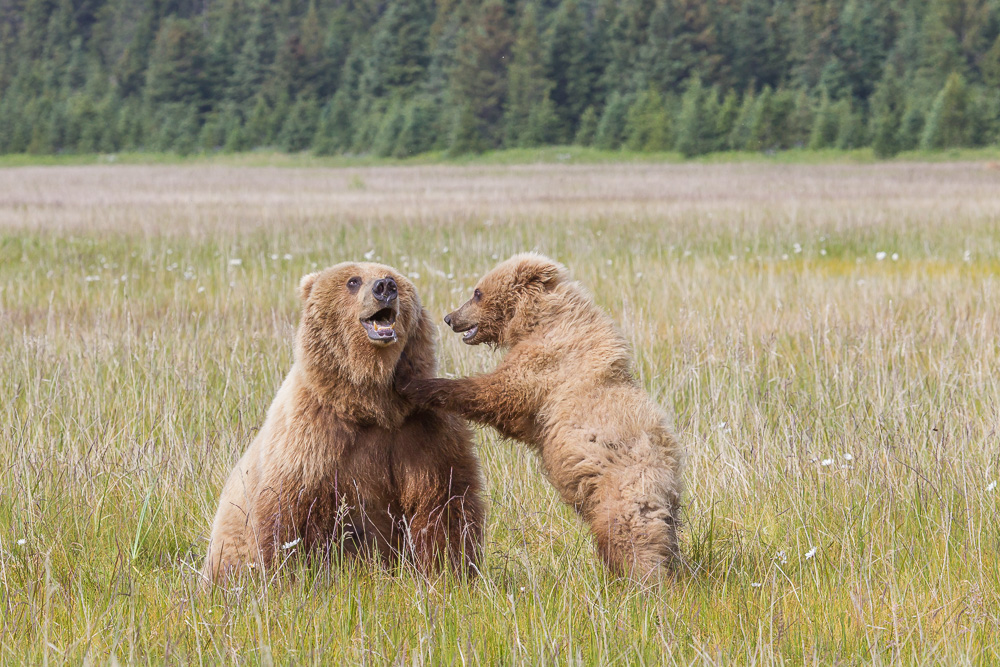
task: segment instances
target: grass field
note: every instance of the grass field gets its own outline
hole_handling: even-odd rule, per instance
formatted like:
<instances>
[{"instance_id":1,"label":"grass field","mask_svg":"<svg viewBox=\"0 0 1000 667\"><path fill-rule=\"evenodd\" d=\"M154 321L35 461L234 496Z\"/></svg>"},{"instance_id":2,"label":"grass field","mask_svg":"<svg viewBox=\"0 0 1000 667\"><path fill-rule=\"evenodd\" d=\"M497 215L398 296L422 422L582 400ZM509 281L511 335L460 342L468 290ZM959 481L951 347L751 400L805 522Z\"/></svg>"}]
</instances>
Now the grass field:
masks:
<instances>
[{"instance_id":1,"label":"grass field","mask_svg":"<svg viewBox=\"0 0 1000 667\"><path fill-rule=\"evenodd\" d=\"M0 170L0 657L4 664L137 662L384 664L998 663L1000 648L1000 172L983 163L832 165L634 163L615 165L445 165L325 169L227 166L218 164L13 167ZM436 319L465 299L475 279L508 254L534 248L563 261L616 319L633 345L642 382L671 415L687 450L684 546L690 571L650 588L612 579L602 570L582 524L558 500L525 448L483 429L476 434L491 508L483 576L472 585L368 565L326 569L290 560L270 581L199 597L196 577L222 481L251 438L289 365L297 308L294 286L305 272L343 260L373 258L408 272ZM462 375L490 368L497 358L487 349L465 347L441 327L440 371Z\"/></svg>"}]
</instances>

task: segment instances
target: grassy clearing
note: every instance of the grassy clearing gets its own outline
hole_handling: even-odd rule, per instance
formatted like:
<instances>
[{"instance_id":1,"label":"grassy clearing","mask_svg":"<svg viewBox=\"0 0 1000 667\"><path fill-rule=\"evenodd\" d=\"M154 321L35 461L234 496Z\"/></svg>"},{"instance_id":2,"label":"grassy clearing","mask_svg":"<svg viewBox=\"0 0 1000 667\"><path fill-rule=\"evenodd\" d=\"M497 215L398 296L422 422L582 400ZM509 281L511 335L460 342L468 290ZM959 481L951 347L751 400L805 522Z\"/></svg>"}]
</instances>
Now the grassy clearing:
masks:
<instances>
[{"instance_id":1,"label":"grassy clearing","mask_svg":"<svg viewBox=\"0 0 1000 667\"><path fill-rule=\"evenodd\" d=\"M636 152L625 150L607 150L572 145L519 149L508 149L456 156L440 151L427 153L407 158L385 158L369 155L317 156L307 152L291 154L264 149L240 153L199 153L188 155L161 153L74 154L48 155L11 154L0 155L0 167L130 164L144 165L155 164L206 164L248 167L315 167L338 168L404 165L492 165L515 166L529 164L617 164L628 163L649 164L672 163L715 164L741 163L788 164L869 164L880 162L870 148L846 150L832 149L817 150L795 149L770 153L749 151L712 153L687 160L678 152ZM907 151L894 158L894 162L1000 161L1000 146L974 149L953 149L933 151Z\"/></svg>"},{"instance_id":2,"label":"grassy clearing","mask_svg":"<svg viewBox=\"0 0 1000 667\"><path fill-rule=\"evenodd\" d=\"M508 167L493 165L312 169L228 167L220 164L0 169L0 377L9 397L0 406L0 661L422 663L944 663L1000 662L1000 487L1000 173L974 163L869 165L649 164ZM482 430L477 437L491 508L484 576L473 585L364 566L328 569L290 561L275 580L199 598L193 591L220 485L251 438L290 363L298 278L317 267L367 255L410 272L432 314L448 312L497 259L531 247L559 258L594 291L634 344L641 381L674 416L678 435L688 448L685 546L692 572L647 590L606 577L578 520L560 504L525 449ZM467 375L496 363L490 351L468 348L441 331L441 372Z\"/></svg>"}]
</instances>

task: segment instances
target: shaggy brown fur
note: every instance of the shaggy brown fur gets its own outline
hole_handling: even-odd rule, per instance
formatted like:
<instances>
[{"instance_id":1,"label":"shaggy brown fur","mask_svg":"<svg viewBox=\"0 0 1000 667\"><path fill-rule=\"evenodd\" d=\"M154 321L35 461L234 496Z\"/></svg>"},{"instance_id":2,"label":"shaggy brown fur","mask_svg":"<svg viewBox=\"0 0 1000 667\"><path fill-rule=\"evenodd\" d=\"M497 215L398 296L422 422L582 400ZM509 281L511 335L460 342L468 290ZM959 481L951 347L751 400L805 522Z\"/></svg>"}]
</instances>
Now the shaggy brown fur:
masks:
<instances>
[{"instance_id":1,"label":"shaggy brown fur","mask_svg":"<svg viewBox=\"0 0 1000 667\"><path fill-rule=\"evenodd\" d=\"M642 578L678 558L676 528L681 483L679 473L683 452L669 430L664 412L643 391L633 375L629 349L621 334L579 283L569 280L564 267L541 255L527 253L506 260L480 280L471 299L444 319L468 344L491 343L508 351L495 372L461 379L398 380L402 394L421 405L442 407L493 427L506 436L526 442L539 452L547 475L562 497L589 523L604 561L613 571Z\"/></svg>"},{"instance_id":2,"label":"shaggy brown fur","mask_svg":"<svg viewBox=\"0 0 1000 667\"><path fill-rule=\"evenodd\" d=\"M433 329L411 283L389 267L368 263L344 263L305 277L301 284L302 315L296 338L294 365L271 405L259 433L232 472L222 492L203 572L207 581L215 581L239 565L267 567L293 550L379 555L391 561L403 551L412 554L415 563L425 574L438 570L446 559L459 571L476 562L481 551L484 510L480 496L481 478L468 427L456 416L434 408L417 408L397 395L392 387L396 372L423 379L434 375Z\"/></svg>"}]
</instances>

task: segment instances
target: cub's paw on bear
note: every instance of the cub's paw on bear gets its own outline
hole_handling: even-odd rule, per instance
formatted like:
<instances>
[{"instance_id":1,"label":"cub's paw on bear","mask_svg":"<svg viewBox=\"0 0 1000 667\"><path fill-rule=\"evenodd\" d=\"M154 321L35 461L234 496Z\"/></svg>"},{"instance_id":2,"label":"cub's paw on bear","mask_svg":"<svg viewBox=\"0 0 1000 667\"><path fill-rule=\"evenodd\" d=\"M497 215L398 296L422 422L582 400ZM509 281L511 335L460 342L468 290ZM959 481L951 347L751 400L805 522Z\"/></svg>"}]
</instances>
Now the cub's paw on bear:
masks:
<instances>
[{"instance_id":1,"label":"cub's paw on bear","mask_svg":"<svg viewBox=\"0 0 1000 667\"><path fill-rule=\"evenodd\" d=\"M455 571L473 571L482 551L484 507L481 497L481 474L468 427L458 416L433 408L416 408L393 391L396 375L416 380L433 376L435 369L433 328L412 284L391 267L370 263L343 263L302 278L300 289L302 312L295 338L294 362L269 409L259 433L233 469L222 491L203 569L204 582L214 582L245 566L271 567L293 549L324 557L376 554L388 562L407 554L422 572L430 574L450 565Z\"/></svg>"},{"instance_id":2,"label":"cub's paw on bear","mask_svg":"<svg viewBox=\"0 0 1000 667\"><path fill-rule=\"evenodd\" d=\"M641 579L679 561L677 530L683 450L670 431L665 413L642 389L633 372L631 354L624 337L581 284L570 279L565 268L547 257L525 252L498 265L478 282L469 301L445 317L445 322L469 345L487 343L506 350L506 355L494 372L462 379L418 378L399 383L399 392L419 405L446 409L497 429L503 435L526 443L540 454L545 473L564 501L576 509L590 527L604 562L614 571Z\"/></svg>"}]
</instances>

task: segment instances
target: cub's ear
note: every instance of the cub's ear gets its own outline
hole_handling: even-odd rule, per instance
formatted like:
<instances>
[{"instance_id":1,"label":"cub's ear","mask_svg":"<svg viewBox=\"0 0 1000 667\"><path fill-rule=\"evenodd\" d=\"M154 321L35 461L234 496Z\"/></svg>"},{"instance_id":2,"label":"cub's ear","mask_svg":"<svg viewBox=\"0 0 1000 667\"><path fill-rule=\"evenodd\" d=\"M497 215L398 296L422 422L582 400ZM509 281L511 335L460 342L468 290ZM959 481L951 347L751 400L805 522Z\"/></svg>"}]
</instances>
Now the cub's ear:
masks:
<instances>
[{"instance_id":1,"label":"cub's ear","mask_svg":"<svg viewBox=\"0 0 1000 667\"><path fill-rule=\"evenodd\" d=\"M318 276L318 271L307 275L302 278L299 285L298 292L300 298L303 302L307 300Z\"/></svg>"},{"instance_id":2,"label":"cub's ear","mask_svg":"<svg viewBox=\"0 0 1000 667\"><path fill-rule=\"evenodd\" d=\"M552 288L567 277L567 270L563 265L545 256L535 253L525 253L516 256L511 259L515 264L516 270L516 284L528 286L534 284L540 284L546 288Z\"/></svg>"}]
</instances>

